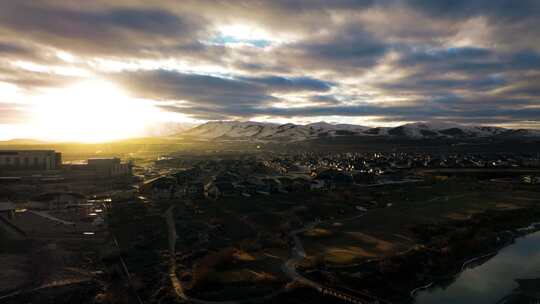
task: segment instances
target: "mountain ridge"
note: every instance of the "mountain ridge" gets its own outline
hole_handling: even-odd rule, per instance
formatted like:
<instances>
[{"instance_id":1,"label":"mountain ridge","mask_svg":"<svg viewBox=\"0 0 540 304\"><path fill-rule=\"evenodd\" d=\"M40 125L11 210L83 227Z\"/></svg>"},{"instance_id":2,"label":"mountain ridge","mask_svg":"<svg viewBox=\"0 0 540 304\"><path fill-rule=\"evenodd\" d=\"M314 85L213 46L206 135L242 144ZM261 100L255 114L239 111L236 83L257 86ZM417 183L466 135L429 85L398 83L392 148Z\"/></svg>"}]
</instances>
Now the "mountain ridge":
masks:
<instances>
[{"instance_id":1,"label":"mountain ridge","mask_svg":"<svg viewBox=\"0 0 540 304\"><path fill-rule=\"evenodd\" d=\"M325 137L348 136L382 136L392 138L425 139L432 138L476 138L503 137L540 138L540 130L530 129L511 129L489 126L472 126L441 122L421 122L409 123L393 127L372 127L350 124L335 124L324 122L311 123L306 125L288 123L284 124L265 122L243 121L211 121L182 132L177 136L196 137L203 140L243 140L268 142L279 141L289 142L300 141Z\"/></svg>"}]
</instances>

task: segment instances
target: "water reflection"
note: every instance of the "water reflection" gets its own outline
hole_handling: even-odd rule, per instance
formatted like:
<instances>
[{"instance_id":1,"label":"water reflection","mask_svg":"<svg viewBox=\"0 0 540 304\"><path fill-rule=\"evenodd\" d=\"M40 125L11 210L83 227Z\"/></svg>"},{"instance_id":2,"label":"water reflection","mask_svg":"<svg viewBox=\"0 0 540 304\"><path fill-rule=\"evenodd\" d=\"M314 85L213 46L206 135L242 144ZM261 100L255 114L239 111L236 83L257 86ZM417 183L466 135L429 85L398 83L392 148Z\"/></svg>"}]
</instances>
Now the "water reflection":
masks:
<instances>
[{"instance_id":1,"label":"water reflection","mask_svg":"<svg viewBox=\"0 0 540 304\"><path fill-rule=\"evenodd\" d=\"M492 304L497 302L509 294L519 286L514 279L523 278L540 278L540 231L527 236L517 239L515 243L503 249L494 257L482 265L475 268L466 270L452 283L444 287L439 286L417 293L415 304L448 303L475 303L480 304L487 303Z\"/></svg>"}]
</instances>

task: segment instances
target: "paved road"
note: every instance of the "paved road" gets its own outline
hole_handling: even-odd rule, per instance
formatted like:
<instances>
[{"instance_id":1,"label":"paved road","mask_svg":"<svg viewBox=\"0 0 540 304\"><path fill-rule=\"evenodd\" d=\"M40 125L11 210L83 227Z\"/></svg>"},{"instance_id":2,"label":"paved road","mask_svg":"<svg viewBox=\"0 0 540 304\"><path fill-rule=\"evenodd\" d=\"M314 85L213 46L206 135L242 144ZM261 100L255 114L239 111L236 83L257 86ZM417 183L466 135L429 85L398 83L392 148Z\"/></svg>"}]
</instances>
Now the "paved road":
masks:
<instances>
[{"instance_id":1,"label":"paved road","mask_svg":"<svg viewBox=\"0 0 540 304\"><path fill-rule=\"evenodd\" d=\"M281 289L265 296L234 301L208 301L189 297L184 290L181 282L178 278L176 272L176 251L175 253L177 235L173 213L175 206L173 205L168 209L164 215L167 223L169 234L168 241L169 239L169 276L176 294L178 298L189 303L204 304L234 304L251 303L264 302L284 292L286 290Z\"/></svg>"},{"instance_id":2,"label":"paved road","mask_svg":"<svg viewBox=\"0 0 540 304\"><path fill-rule=\"evenodd\" d=\"M173 211L175 207L173 204L166 212L164 216L165 216L168 228L169 255L169 276L173 287L177 296L181 299L185 301L189 300L185 293L182 285L176 274L176 251L175 253L177 235L173 215Z\"/></svg>"},{"instance_id":3,"label":"paved road","mask_svg":"<svg viewBox=\"0 0 540 304\"><path fill-rule=\"evenodd\" d=\"M284 272L288 275L290 279L298 281L308 286L310 286L318 290L322 290L324 286L303 276L296 271L296 267L306 256L306 251L304 250L304 246L298 235L314 228L323 223L330 222L345 222L355 220L365 215L361 214L356 216L339 220L339 219L324 221L317 221L311 222L307 224L303 227L289 232L289 238L293 241L294 245L291 249L291 257L283 264L282 268Z\"/></svg>"},{"instance_id":4,"label":"paved road","mask_svg":"<svg viewBox=\"0 0 540 304\"><path fill-rule=\"evenodd\" d=\"M33 210L28 210L28 212L32 213L39 216L59 223L64 225L73 226L75 225L75 223L70 221L66 221L53 216L46 212Z\"/></svg>"},{"instance_id":5,"label":"paved road","mask_svg":"<svg viewBox=\"0 0 540 304\"><path fill-rule=\"evenodd\" d=\"M294 241L294 245L291 249L291 257L282 265L282 269L284 272L291 280L296 281L316 289L320 291L324 288L322 285L303 276L298 273L296 268L298 264L306 257L306 254L302 243L298 235L299 234L315 228L320 222L317 221L309 223L302 228L289 232L289 237Z\"/></svg>"},{"instance_id":6,"label":"paved road","mask_svg":"<svg viewBox=\"0 0 540 304\"><path fill-rule=\"evenodd\" d=\"M302 228L290 232L289 236L292 240L294 244L291 249L291 257L283 264L282 268L285 274L289 276L290 279L295 280L305 285L315 289L323 294L335 297L348 302L357 304L366 303L387 303L383 300L374 298L370 295L364 294L365 298L370 300L359 299L356 295L352 295L348 292L338 291L332 288L325 286L302 275L297 272L297 265L307 256L302 243L298 235L302 233L315 228L320 224L328 222L346 222L355 220L365 215L363 212L362 214L348 218L323 221L316 221L308 223Z\"/></svg>"},{"instance_id":7,"label":"paved road","mask_svg":"<svg viewBox=\"0 0 540 304\"><path fill-rule=\"evenodd\" d=\"M353 303L367 303L363 301L356 300L354 296L350 296L344 293L333 290L303 276L297 272L297 265L307 256L302 243L298 235L302 233L315 228L324 221L315 221L307 224L302 228L291 231L288 235L294 244L291 250L291 257L283 263L282 268L283 272L293 281L297 281L322 293L337 297ZM176 274L176 257L175 250L177 237L173 213L175 206L171 206L164 215L167 222L169 234L169 252L170 260L169 275L176 294L180 299L190 303L205 304L232 304L253 303L266 301L287 291L283 288L266 296L233 301L208 301L192 298L186 295L182 285ZM354 220L363 216L365 214L361 214L356 216L339 220L338 221L344 222ZM326 222L332 222L337 220L331 220Z\"/></svg>"},{"instance_id":8,"label":"paved road","mask_svg":"<svg viewBox=\"0 0 540 304\"><path fill-rule=\"evenodd\" d=\"M62 287L84 283L91 283L95 282L93 278L86 278L82 279L68 279L54 282L29 289L21 289L0 297L0 302L1 302L23 295L41 291L46 289Z\"/></svg>"}]
</instances>

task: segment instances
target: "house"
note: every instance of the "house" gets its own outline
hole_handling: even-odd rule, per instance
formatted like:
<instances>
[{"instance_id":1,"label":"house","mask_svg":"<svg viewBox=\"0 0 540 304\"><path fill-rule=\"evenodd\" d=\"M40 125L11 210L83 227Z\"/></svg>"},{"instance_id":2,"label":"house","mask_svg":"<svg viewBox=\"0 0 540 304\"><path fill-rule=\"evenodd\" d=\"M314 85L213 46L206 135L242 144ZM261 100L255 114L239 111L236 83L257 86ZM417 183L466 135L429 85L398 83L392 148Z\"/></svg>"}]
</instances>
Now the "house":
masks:
<instances>
[{"instance_id":1,"label":"house","mask_svg":"<svg viewBox=\"0 0 540 304\"><path fill-rule=\"evenodd\" d=\"M203 183L201 182L191 182L189 183L188 183L185 189L186 196L192 198L196 198L203 197L205 193L205 188Z\"/></svg>"},{"instance_id":2,"label":"house","mask_svg":"<svg viewBox=\"0 0 540 304\"><path fill-rule=\"evenodd\" d=\"M165 177L161 177L154 180L152 182L150 185L151 193L152 197L158 199L171 199L176 190L176 179L166 176Z\"/></svg>"},{"instance_id":3,"label":"house","mask_svg":"<svg viewBox=\"0 0 540 304\"><path fill-rule=\"evenodd\" d=\"M291 192L292 190L292 185L294 180L292 178L288 177L279 177L278 180L279 181L281 185L281 189L284 191Z\"/></svg>"},{"instance_id":4,"label":"house","mask_svg":"<svg viewBox=\"0 0 540 304\"><path fill-rule=\"evenodd\" d=\"M262 180L258 178L252 177L248 178L247 178L243 181L236 184L238 187L242 188L244 193L251 194L269 194L270 192L270 186Z\"/></svg>"},{"instance_id":5,"label":"house","mask_svg":"<svg viewBox=\"0 0 540 304\"><path fill-rule=\"evenodd\" d=\"M297 174L310 175L311 171L312 170L308 167L304 165L298 164L292 164L287 168L287 172L290 174Z\"/></svg>"},{"instance_id":6,"label":"house","mask_svg":"<svg viewBox=\"0 0 540 304\"><path fill-rule=\"evenodd\" d=\"M78 206L86 203L87 201L85 196L81 194L67 192L63 193L59 192L57 193L47 193L39 195L34 198L28 203L28 207L35 209L52 210Z\"/></svg>"},{"instance_id":7,"label":"house","mask_svg":"<svg viewBox=\"0 0 540 304\"><path fill-rule=\"evenodd\" d=\"M525 184L539 184L540 182L540 177L532 176L530 175L526 175L528 176L522 176L521 178L521 182Z\"/></svg>"},{"instance_id":8,"label":"house","mask_svg":"<svg viewBox=\"0 0 540 304\"><path fill-rule=\"evenodd\" d=\"M309 191L310 189L310 185L311 181L307 179L303 178L295 178L290 186L291 191L294 192Z\"/></svg>"},{"instance_id":9,"label":"house","mask_svg":"<svg viewBox=\"0 0 540 304\"><path fill-rule=\"evenodd\" d=\"M256 188L256 192L260 194L264 194L268 195L271 191L271 189L270 185L266 183L262 180L257 178L250 181L255 184Z\"/></svg>"},{"instance_id":10,"label":"house","mask_svg":"<svg viewBox=\"0 0 540 304\"><path fill-rule=\"evenodd\" d=\"M216 176L215 180L217 183L226 182L232 183L236 182L240 180L240 178L237 174L230 172L226 172L217 176Z\"/></svg>"},{"instance_id":11,"label":"house","mask_svg":"<svg viewBox=\"0 0 540 304\"><path fill-rule=\"evenodd\" d=\"M326 188L326 184L324 180L311 180L310 183L310 190L325 190Z\"/></svg>"},{"instance_id":12,"label":"house","mask_svg":"<svg viewBox=\"0 0 540 304\"><path fill-rule=\"evenodd\" d=\"M317 174L316 179L319 180L324 180L327 182L331 182L340 185L352 184L353 183L353 179L350 175L338 170L330 169L321 172Z\"/></svg>"},{"instance_id":13,"label":"house","mask_svg":"<svg viewBox=\"0 0 540 304\"><path fill-rule=\"evenodd\" d=\"M245 180L236 184L236 187L243 193L252 195L257 193L257 187L258 187L256 183L252 181Z\"/></svg>"},{"instance_id":14,"label":"house","mask_svg":"<svg viewBox=\"0 0 540 304\"><path fill-rule=\"evenodd\" d=\"M9 219L13 219L16 208L14 203L9 202L0 202L0 216L4 216L8 218Z\"/></svg>"},{"instance_id":15,"label":"house","mask_svg":"<svg viewBox=\"0 0 540 304\"><path fill-rule=\"evenodd\" d=\"M267 185L269 193L277 193L283 191L282 188L281 182L278 179L274 178L265 178L261 180Z\"/></svg>"},{"instance_id":16,"label":"house","mask_svg":"<svg viewBox=\"0 0 540 304\"><path fill-rule=\"evenodd\" d=\"M177 172L172 175L176 179L178 184L185 184L191 181L200 179L202 175L202 171L199 167L194 167Z\"/></svg>"},{"instance_id":17,"label":"house","mask_svg":"<svg viewBox=\"0 0 540 304\"><path fill-rule=\"evenodd\" d=\"M119 158L95 158L93 159L87 159L87 166L88 170L92 171L99 177L131 176L132 174L132 163L122 163Z\"/></svg>"},{"instance_id":18,"label":"house","mask_svg":"<svg viewBox=\"0 0 540 304\"><path fill-rule=\"evenodd\" d=\"M213 199L216 199L220 197L228 197L236 195L238 192L234 185L232 183L228 182L218 182L212 181L206 185L206 196Z\"/></svg>"},{"instance_id":19,"label":"house","mask_svg":"<svg viewBox=\"0 0 540 304\"><path fill-rule=\"evenodd\" d=\"M176 185L174 189L174 195L173 193L174 198L184 198L186 197L187 189L187 184L184 184L180 185Z\"/></svg>"},{"instance_id":20,"label":"house","mask_svg":"<svg viewBox=\"0 0 540 304\"><path fill-rule=\"evenodd\" d=\"M373 172L361 171L362 172L357 172L353 174L353 179L355 183L362 184L368 184L375 183L376 179L375 176L376 176Z\"/></svg>"}]
</instances>

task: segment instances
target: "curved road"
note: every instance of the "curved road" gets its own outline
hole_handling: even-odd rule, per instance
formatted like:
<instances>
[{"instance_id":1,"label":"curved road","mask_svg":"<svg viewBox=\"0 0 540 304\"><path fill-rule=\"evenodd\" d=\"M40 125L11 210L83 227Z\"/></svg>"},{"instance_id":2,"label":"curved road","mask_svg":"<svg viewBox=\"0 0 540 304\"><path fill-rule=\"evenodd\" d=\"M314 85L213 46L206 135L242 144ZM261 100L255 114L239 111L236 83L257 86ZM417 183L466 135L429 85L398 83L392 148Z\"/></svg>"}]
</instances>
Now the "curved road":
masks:
<instances>
[{"instance_id":1,"label":"curved road","mask_svg":"<svg viewBox=\"0 0 540 304\"><path fill-rule=\"evenodd\" d=\"M283 263L282 270L292 281L296 281L315 289L319 292L340 298L353 303L367 303L354 297L341 292L336 291L312 280L298 273L296 268L298 264L307 256L298 234L302 233L315 228L321 223L337 221L344 222L354 220L365 215L365 212L359 215L341 220L337 219L325 221L316 221L308 223L304 227L291 231L288 235L294 244L291 248L291 257ZM182 285L176 274L176 255L175 251L177 234L173 214L174 204L164 214L168 226L169 234L169 274L173 287L178 298L190 303L205 304L232 304L253 303L270 299L287 291L286 286L266 296L239 300L231 301L208 301L189 297L185 293Z\"/></svg>"},{"instance_id":2,"label":"curved road","mask_svg":"<svg viewBox=\"0 0 540 304\"><path fill-rule=\"evenodd\" d=\"M205 304L231 304L254 303L260 301L265 301L270 299L285 292L285 288L282 288L265 296L231 301L208 301L189 297L184 291L182 284L178 278L176 272L176 254L175 249L177 236L173 213L175 206L173 205L168 209L164 215L168 226L169 236L169 276L177 297L182 300L190 303Z\"/></svg>"}]
</instances>

